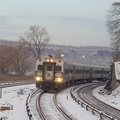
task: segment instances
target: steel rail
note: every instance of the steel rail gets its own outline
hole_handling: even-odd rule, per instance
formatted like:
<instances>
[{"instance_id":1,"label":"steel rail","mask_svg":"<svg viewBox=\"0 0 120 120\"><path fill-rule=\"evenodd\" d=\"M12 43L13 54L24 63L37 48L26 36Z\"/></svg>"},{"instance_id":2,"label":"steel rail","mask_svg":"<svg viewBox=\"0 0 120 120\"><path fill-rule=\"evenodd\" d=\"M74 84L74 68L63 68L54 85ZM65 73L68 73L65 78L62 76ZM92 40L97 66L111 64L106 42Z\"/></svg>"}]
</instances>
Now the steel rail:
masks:
<instances>
[{"instance_id":1,"label":"steel rail","mask_svg":"<svg viewBox=\"0 0 120 120\"><path fill-rule=\"evenodd\" d=\"M39 115L42 120L47 120L47 119L43 111L42 112L42 108L40 104L40 100L41 96L45 93L43 91L37 98L36 103L36 107Z\"/></svg>"},{"instance_id":2,"label":"steel rail","mask_svg":"<svg viewBox=\"0 0 120 120\"><path fill-rule=\"evenodd\" d=\"M96 98L94 97L93 96L91 92L91 90L95 87L94 86L84 89L84 94L83 94L85 99L83 100L87 100L85 101L90 103L105 113L106 113L114 118L118 119L119 120L120 118L120 110L117 109L105 103L104 103ZM88 92L89 90L89 94L88 96Z\"/></svg>"},{"instance_id":3,"label":"steel rail","mask_svg":"<svg viewBox=\"0 0 120 120\"><path fill-rule=\"evenodd\" d=\"M68 120L72 120L72 118L67 114L66 114L60 105L57 101L57 95L59 93L56 93L55 95L54 93L53 101L56 107L61 114Z\"/></svg>"},{"instance_id":4,"label":"steel rail","mask_svg":"<svg viewBox=\"0 0 120 120\"><path fill-rule=\"evenodd\" d=\"M80 92L76 91L81 95L73 95L75 94L74 91L79 87L75 87L75 88L71 90L71 95L73 99L77 102L79 103L77 104L81 104L82 107L86 107L86 110L89 110L89 108L94 115L95 113L99 114L101 119L103 119L107 117L109 120L120 120L119 116L118 118L120 111L120 110L116 110L118 111L115 110L117 109L104 103L98 100L94 97L91 95L89 94L92 94L88 91L91 91L92 88L96 86L97 88L97 84L93 84L96 85L91 88L90 87L91 85L89 84L84 85L80 86L79 91ZM114 115L115 113L115 112L113 113L113 111L116 111L117 114L118 112L118 115ZM89 92L87 94L83 93L85 92ZM107 107L102 107L105 106ZM112 112L110 112L111 110Z\"/></svg>"},{"instance_id":5,"label":"steel rail","mask_svg":"<svg viewBox=\"0 0 120 120\"><path fill-rule=\"evenodd\" d=\"M33 120L34 118L31 108L31 103L30 105L31 100L33 97L34 96L39 92L40 92L40 89L38 89L34 91L29 94L26 101L26 109L28 114L29 120Z\"/></svg>"}]
</instances>

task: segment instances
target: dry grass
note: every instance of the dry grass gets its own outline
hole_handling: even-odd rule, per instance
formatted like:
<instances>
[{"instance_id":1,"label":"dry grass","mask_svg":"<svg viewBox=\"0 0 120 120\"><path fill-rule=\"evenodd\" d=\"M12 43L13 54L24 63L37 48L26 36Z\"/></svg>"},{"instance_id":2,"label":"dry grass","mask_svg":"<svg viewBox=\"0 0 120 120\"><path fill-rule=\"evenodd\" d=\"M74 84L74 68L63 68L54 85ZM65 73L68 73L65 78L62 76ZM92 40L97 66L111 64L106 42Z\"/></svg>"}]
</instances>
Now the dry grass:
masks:
<instances>
[{"instance_id":1,"label":"dry grass","mask_svg":"<svg viewBox=\"0 0 120 120\"><path fill-rule=\"evenodd\" d=\"M3 81L14 81L27 80L34 80L34 75L24 75L20 76L16 75L2 74L0 74L0 79L1 83Z\"/></svg>"}]
</instances>

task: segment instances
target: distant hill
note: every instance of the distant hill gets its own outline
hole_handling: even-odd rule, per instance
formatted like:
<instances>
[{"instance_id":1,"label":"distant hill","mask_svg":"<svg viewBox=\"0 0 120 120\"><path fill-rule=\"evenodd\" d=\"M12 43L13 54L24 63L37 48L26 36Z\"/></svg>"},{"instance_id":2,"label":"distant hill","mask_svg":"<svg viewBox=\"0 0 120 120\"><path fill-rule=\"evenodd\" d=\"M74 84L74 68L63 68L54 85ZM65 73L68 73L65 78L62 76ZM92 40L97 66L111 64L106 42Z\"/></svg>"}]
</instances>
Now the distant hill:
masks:
<instances>
[{"instance_id":1,"label":"distant hill","mask_svg":"<svg viewBox=\"0 0 120 120\"><path fill-rule=\"evenodd\" d=\"M17 43L19 41L14 41L10 40L0 39L0 45L7 42L13 43Z\"/></svg>"},{"instance_id":2,"label":"distant hill","mask_svg":"<svg viewBox=\"0 0 120 120\"><path fill-rule=\"evenodd\" d=\"M49 44L45 49L42 55L42 57L48 57L49 54L53 56L54 57L56 53L56 51L60 50L65 56L61 59L63 59L69 63L76 63L81 64L92 65L105 66L109 66L112 58L112 52L110 48L108 47L91 46L77 46L79 47L73 46L57 45L53 45ZM18 41L13 41L5 40L1 39L3 40L0 40L0 44L1 44L8 41L11 42L15 42L15 43Z\"/></svg>"},{"instance_id":3,"label":"distant hill","mask_svg":"<svg viewBox=\"0 0 120 120\"><path fill-rule=\"evenodd\" d=\"M112 52L110 48L108 47L91 46L81 46L77 47L73 46L69 46L55 45L49 45L45 50L43 56L47 56L48 53L54 56L55 56L56 50L61 50L65 56L63 59L68 62L71 63L76 63L81 64L92 65L105 66L109 66L112 58Z\"/></svg>"}]
</instances>

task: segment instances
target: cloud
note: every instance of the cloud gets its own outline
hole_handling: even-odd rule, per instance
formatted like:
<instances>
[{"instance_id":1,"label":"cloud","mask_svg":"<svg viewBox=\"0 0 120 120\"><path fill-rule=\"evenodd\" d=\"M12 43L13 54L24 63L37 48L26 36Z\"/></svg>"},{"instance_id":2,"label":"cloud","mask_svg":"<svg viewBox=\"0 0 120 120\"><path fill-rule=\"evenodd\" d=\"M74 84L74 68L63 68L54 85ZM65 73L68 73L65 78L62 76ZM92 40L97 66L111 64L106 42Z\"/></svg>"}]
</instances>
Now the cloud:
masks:
<instances>
[{"instance_id":1,"label":"cloud","mask_svg":"<svg viewBox=\"0 0 120 120\"><path fill-rule=\"evenodd\" d=\"M69 41L71 41L70 44L74 44L78 44L80 40L81 41L91 41L95 40L100 41L97 39L101 37L99 36L103 36L102 40L103 39L107 39L104 37L106 36L105 31L104 25L102 21L100 20L84 17L86 18L78 17L65 16L61 16L39 15L8 15L4 16L0 16L0 27L1 25L0 34L1 38L7 39L11 39L15 40L18 36L22 35L27 28L31 25L38 24L42 25L48 28L48 31L50 31L50 35L52 36L53 42L55 44L57 39L57 43L60 44L58 41L63 41L64 45L65 44L69 43ZM74 40L76 40L76 42L74 43ZM64 40L65 41L67 42L64 43Z\"/></svg>"},{"instance_id":2,"label":"cloud","mask_svg":"<svg viewBox=\"0 0 120 120\"><path fill-rule=\"evenodd\" d=\"M30 19L35 18L43 18L52 19L66 21L92 21L92 19L88 18L72 17L64 16L41 16L27 15L10 15L8 16L0 16L0 22L2 22L2 23L7 21L11 19L25 19L30 18L28 19L32 18Z\"/></svg>"},{"instance_id":3,"label":"cloud","mask_svg":"<svg viewBox=\"0 0 120 120\"><path fill-rule=\"evenodd\" d=\"M10 19L17 18L26 18L31 17L33 16L25 15L7 15L5 16L0 16L0 23L2 21L6 21Z\"/></svg>"},{"instance_id":4,"label":"cloud","mask_svg":"<svg viewBox=\"0 0 120 120\"><path fill-rule=\"evenodd\" d=\"M0 16L0 23L2 23L2 24L9 20L10 19L9 16Z\"/></svg>"},{"instance_id":5,"label":"cloud","mask_svg":"<svg viewBox=\"0 0 120 120\"><path fill-rule=\"evenodd\" d=\"M92 19L86 18L74 17L60 16L61 17L57 16L42 16L40 17L51 19L56 19L66 21L92 21Z\"/></svg>"}]
</instances>

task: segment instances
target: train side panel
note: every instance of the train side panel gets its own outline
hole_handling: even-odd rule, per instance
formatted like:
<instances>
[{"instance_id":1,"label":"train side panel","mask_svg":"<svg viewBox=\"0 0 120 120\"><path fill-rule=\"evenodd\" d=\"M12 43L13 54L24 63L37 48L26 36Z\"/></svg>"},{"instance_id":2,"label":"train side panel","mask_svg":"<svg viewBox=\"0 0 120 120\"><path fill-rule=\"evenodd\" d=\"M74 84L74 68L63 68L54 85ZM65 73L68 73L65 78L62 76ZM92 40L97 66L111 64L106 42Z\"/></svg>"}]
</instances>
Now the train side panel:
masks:
<instances>
[{"instance_id":1,"label":"train side panel","mask_svg":"<svg viewBox=\"0 0 120 120\"><path fill-rule=\"evenodd\" d=\"M93 67L92 76L93 79L95 80L99 79L97 80L101 80L103 77L103 68Z\"/></svg>"},{"instance_id":2,"label":"train side panel","mask_svg":"<svg viewBox=\"0 0 120 120\"><path fill-rule=\"evenodd\" d=\"M108 68L103 68L103 79L106 79L104 80L108 79L110 71L110 69Z\"/></svg>"},{"instance_id":3,"label":"train side panel","mask_svg":"<svg viewBox=\"0 0 120 120\"><path fill-rule=\"evenodd\" d=\"M80 66L75 65L75 69L74 72L75 70L75 75L74 79L79 80L79 79L82 80L84 76L83 77L84 73L83 75L84 70L83 72L83 66L78 65Z\"/></svg>"},{"instance_id":4,"label":"train side panel","mask_svg":"<svg viewBox=\"0 0 120 120\"><path fill-rule=\"evenodd\" d=\"M82 68L84 69L84 73L83 78L85 80L90 80L91 78L91 67L84 66L86 67Z\"/></svg>"},{"instance_id":5,"label":"train side panel","mask_svg":"<svg viewBox=\"0 0 120 120\"><path fill-rule=\"evenodd\" d=\"M36 61L36 74L35 72L36 78L35 76L36 83L36 87L45 90L49 90L53 89L58 90L62 88L76 84L79 84L85 82L92 82L92 80L100 80L107 79L109 77L109 73L110 69L108 68L103 67L89 66L73 64L69 64L65 62L63 62L63 60L52 58L40 58L40 59Z\"/></svg>"},{"instance_id":6,"label":"train side panel","mask_svg":"<svg viewBox=\"0 0 120 120\"><path fill-rule=\"evenodd\" d=\"M63 82L64 86L63 84L64 87L69 86L71 86L69 85L73 83L72 82L74 79L74 65L73 64L69 64L65 62L64 65L64 69Z\"/></svg>"}]
</instances>

